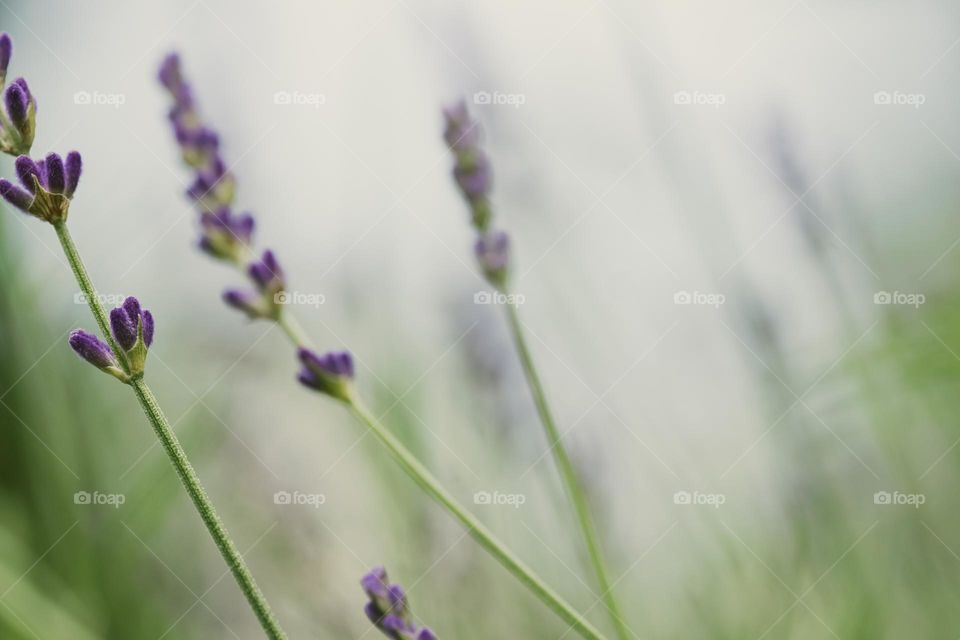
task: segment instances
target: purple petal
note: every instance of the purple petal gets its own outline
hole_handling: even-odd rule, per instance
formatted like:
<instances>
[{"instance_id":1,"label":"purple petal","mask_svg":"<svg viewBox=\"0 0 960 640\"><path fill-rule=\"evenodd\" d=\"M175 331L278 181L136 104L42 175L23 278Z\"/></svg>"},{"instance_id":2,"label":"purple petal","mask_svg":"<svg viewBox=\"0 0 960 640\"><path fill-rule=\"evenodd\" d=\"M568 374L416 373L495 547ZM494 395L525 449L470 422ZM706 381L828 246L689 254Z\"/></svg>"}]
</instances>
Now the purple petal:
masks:
<instances>
[{"instance_id":1,"label":"purple petal","mask_svg":"<svg viewBox=\"0 0 960 640\"><path fill-rule=\"evenodd\" d=\"M26 155L20 155L15 162L15 167L19 180L28 191L35 193L36 187L32 176L36 176L38 181L43 182L41 169L39 165Z\"/></svg>"},{"instance_id":2,"label":"purple petal","mask_svg":"<svg viewBox=\"0 0 960 640\"><path fill-rule=\"evenodd\" d=\"M72 151L67 154L65 164L65 184L64 195L69 198L72 198L78 185L79 180L82 172L82 159L80 154L76 151Z\"/></svg>"},{"instance_id":3,"label":"purple petal","mask_svg":"<svg viewBox=\"0 0 960 640\"><path fill-rule=\"evenodd\" d=\"M62 159L57 153L49 153L45 159L45 165L46 189L52 193L63 194L65 187L65 167Z\"/></svg>"},{"instance_id":4,"label":"purple petal","mask_svg":"<svg viewBox=\"0 0 960 640\"><path fill-rule=\"evenodd\" d=\"M428 628L422 628L419 634L415 640L438 640L436 635Z\"/></svg>"},{"instance_id":5,"label":"purple petal","mask_svg":"<svg viewBox=\"0 0 960 640\"><path fill-rule=\"evenodd\" d=\"M79 329L73 331L70 336L68 341L72 349L82 358L100 369L115 365L115 361L109 346L94 335Z\"/></svg>"},{"instance_id":6,"label":"purple petal","mask_svg":"<svg viewBox=\"0 0 960 640\"><path fill-rule=\"evenodd\" d=\"M0 179L0 196L12 205L27 213L33 201L33 196L28 192L5 179Z\"/></svg>"}]
</instances>

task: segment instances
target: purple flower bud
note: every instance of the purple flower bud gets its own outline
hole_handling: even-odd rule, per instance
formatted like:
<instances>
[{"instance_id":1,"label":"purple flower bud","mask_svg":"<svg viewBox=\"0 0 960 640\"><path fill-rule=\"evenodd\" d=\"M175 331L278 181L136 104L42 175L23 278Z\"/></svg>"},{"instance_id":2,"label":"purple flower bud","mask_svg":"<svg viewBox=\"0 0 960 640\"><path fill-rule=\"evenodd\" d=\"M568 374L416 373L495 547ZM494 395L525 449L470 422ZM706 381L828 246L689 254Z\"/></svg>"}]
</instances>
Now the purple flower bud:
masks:
<instances>
[{"instance_id":1,"label":"purple flower bud","mask_svg":"<svg viewBox=\"0 0 960 640\"><path fill-rule=\"evenodd\" d=\"M65 169L63 160L57 153L49 153L45 159L45 169L44 173L46 180L45 188L52 193L63 194L65 187Z\"/></svg>"},{"instance_id":2,"label":"purple flower bud","mask_svg":"<svg viewBox=\"0 0 960 640\"><path fill-rule=\"evenodd\" d=\"M249 275L259 290L265 293L276 293L284 290L284 285L283 272L272 251L266 250L263 254L261 260L251 263L248 269Z\"/></svg>"},{"instance_id":3,"label":"purple flower bud","mask_svg":"<svg viewBox=\"0 0 960 640\"><path fill-rule=\"evenodd\" d=\"M475 254L484 273L490 282L497 286L502 286L505 281L510 260L509 237L505 232L497 230L484 233L478 238L475 244Z\"/></svg>"},{"instance_id":4,"label":"purple flower bud","mask_svg":"<svg viewBox=\"0 0 960 640\"><path fill-rule=\"evenodd\" d=\"M3 85L6 74L12 54L12 41L7 33L0 34L0 86Z\"/></svg>"},{"instance_id":5,"label":"purple flower bud","mask_svg":"<svg viewBox=\"0 0 960 640\"><path fill-rule=\"evenodd\" d=\"M28 114L29 94L25 92L21 84L16 81L7 88L4 96L4 100L7 114L12 124L19 130L26 126L28 118Z\"/></svg>"},{"instance_id":6,"label":"purple flower bud","mask_svg":"<svg viewBox=\"0 0 960 640\"><path fill-rule=\"evenodd\" d=\"M454 168L454 177L463 195L470 203L487 198L492 188L492 171L489 161L483 153L478 150L473 158L460 161Z\"/></svg>"},{"instance_id":7,"label":"purple flower bud","mask_svg":"<svg viewBox=\"0 0 960 640\"><path fill-rule=\"evenodd\" d=\"M175 53L171 53L166 56L161 65L159 70L158 77L160 81L166 88L172 92L176 90L183 82L180 69L180 63L179 56Z\"/></svg>"},{"instance_id":8,"label":"purple flower bud","mask_svg":"<svg viewBox=\"0 0 960 640\"><path fill-rule=\"evenodd\" d=\"M125 351L129 351L135 344L137 335L137 327L132 319L123 307L118 307L111 311L110 316L111 330L115 339Z\"/></svg>"},{"instance_id":9,"label":"purple flower bud","mask_svg":"<svg viewBox=\"0 0 960 640\"><path fill-rule=\"evenodd\" d=\"M82 358L91 364L101 369L113 366L117 364L113 354L109 346L94 335L82 330L77 329L70 334L69 343L72 349Z\"/></svg>"},{"instance_id":10,"label":"purple flower bud","mask_svg":"<svg viewBox=\"0 0 960 640\"><path fill-rule=\"evenodd\" d=\"M25 212L29 212L30 207L33 201L34 197L28 192L5 179L0 179L0 195L8 202L15 207Z\"/></svg>"},{"instance_id":11,"label":"purple flower bud","mask_svg":"<svg viewBox=\"0 0 960 640\"><path fill-rule=\"evenodd\" d=\"M226 304L245 313L252 319L268 317L266 312L262 303L262 296L256 293L249 291L237 289L227 289L223 294L223 299Z\"/></svg>"},{"instance_id":12,"label":"purple flower bud","mask_svg":"<svg viewBox=\"0 0 960 640\"><path fill-rule=\"evenodd\" d=\"M80 165L80 156L76 151L68 154L66 166L59 155L51 153L42 161L37 162L26 156L19 156L14 164L20 181L30 196L29 201L23 197L23 189L4 188L5 198L16 206L47 222L55 223L65 219L69 210L70 199L79 179Z\"/></svg>"},{"instance_id":13,"label":"purple flower bud","mask_svg":"<svg viewBox=\"0 0 960 640\"><path fill-rule=\"evenodd\" d=\"M227 170L223 162L219 157L215 157L209 165L197 171L194 181L187 191L188 195L212 209L231 205L234 196L235 182L233 177Z\"/></svg>"},{"instance_id":14,"label":"purple flower bud","mask_svg":"<svg viewBox=\"0 0 960 640\"><path fill-rule=\"evenodd\" d=\"M26 189L32 193L36 194L36 184L33 177L42 185L44 181L41 166L27 156L19 156L15 162L15 168L20 181Z\"/></svg>"},{"instance_id":15,"label":"purple flower bud","mask_svg":"<svg viewBox=\"0 0 960 640\"><path fill-rule=\"evenodd\" d=\"M394 640L438 640L432 631L425 627L420 627L411 616L407 600L402 588L398 584L389 585L387 575L383 567L377 567L362 578L361 584L370 601L365 605L364 612L374 625L388 637Z\"/></svg>"},{"instance_id":16,"label":"purple flower bud","mask_svg":"<svg viewBox=\"0 0 960 640\"><path fill-rule=\"evenodd\" d=\"M66 155L65 170L65 184L64 195L68 198L72 198L78 185L82 170L82 162L81 155L76 151L71 151Z\"/></svg>"},{"instance_id":17,"label":"purple flower bud","mask_svg":"<svg viewBox=\"0 0 960 640\"><path fill-rule=\"evenodd\" d=\"M461 100L456 103L448 106L443 109L446 126L444 133L444 138L450 148L456 151L468 151L478 146L480 142L481 130L478 124L472 120L465 101Z\"/></svg>"},{"instance_id":18,"label":"purple flower bud","mask_svg":"<svg viewBox=\"0 0 960 640\"><path fill-rule=\"evenodd\" d=\"M453 152L455 161L453 175L458 188L471 208L473 226L480 231L485 231L489 225L491 214L489 200L493 179L491 165L480 145L480 127L470 116L465 103L462 101L443 110L446 123L444 137L448 145Z\"/></svg>"},{"instance_id":19,"label":"purple flower bud","mask_svg":"<svg viewBox=\"0 0 960 640\"><path fill-rule=\"evenodd\" d=\"M142 310L139 301L132 296L125 299L121 306L112 310L110 314L111 330L118 344L126 351L131 351L136 345L138 338L138 332L142 327L144 344L147 348L152 344L154 329L154 320L149 311Z\"/></svg>"},{"instance_id":20,"label":"purple flower bud","mask_svg":"<svg viewBox=\"0 0 960 640\"><path fill-rule=\"evenodd\" d=\"M329 352L320 357L306 348L299 348L298 357L302 366L297 376L299 381L307 387L345 401L350 401L351 383L354 377L354 368L352 356L348 351L336 352Z\"/></svg>"},{"instance_id":21,"label":"purple flower bud","mask_svg":"<svg viewBox=\"0 0 960 640\"><path fill-rule=\"evenodd\" d=\"M238 261L244 255L251 240L254 227L254 218L248 214L234 215L228 207L223 207L215 212L203 211L200 219L202 235L199 244L204 251L215 257Z\"/></svg>"}]
</instances>

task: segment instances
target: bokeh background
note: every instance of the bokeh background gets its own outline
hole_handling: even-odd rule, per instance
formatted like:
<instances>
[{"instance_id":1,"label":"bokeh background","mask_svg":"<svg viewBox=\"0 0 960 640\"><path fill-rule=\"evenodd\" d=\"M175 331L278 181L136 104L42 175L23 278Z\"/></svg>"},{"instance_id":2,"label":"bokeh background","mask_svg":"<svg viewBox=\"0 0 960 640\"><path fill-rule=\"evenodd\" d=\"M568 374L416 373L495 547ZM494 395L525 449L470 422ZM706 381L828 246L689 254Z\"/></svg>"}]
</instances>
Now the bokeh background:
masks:
<instances>
[{"instance_id":1,"label":"bokeh background","mask_svg":"<svg viewBox=\"0 0 960 640\"><path fill-rule=\"evenodd\" d=\"M485 286L474 270L467 216L450 179L439 106L463 95L483 125L495 170L497 220L515 239L514 286L550 398L590 490L618 591L637 638L956 638L960 560L958 389L960 385L960 227L958 223L960 7L934 2L627 2L620 0L485 3L391 0L360 3L184 1L75 3L1 0L0 23L16 40L11 74L26 76L39 102L36 155L79 149L86 165L69 224L100 290L106 296L138 295L158 319L147 375L229 527L292 638L371 638L358 579L379 563L408 588L415 613L443 638L564 638L572 635L403 476L379 445L335 403L297 387L292 350L275 327L247 321L219 301L220 292L240 277L195 251L196 223L155 71L167 51L179 50L206 117L219 131L239 182L239 204L258 216L258 243L276 250L294 291L324 303L297 305L298 318L321 346L351 348L359 360L359 386L384 420L448 486L569 600L603 628L606 623L499 308L473 302ZM75 358L64 341L71 328L94 328L48 227L8 210L0 228L0 637L53 639L256 638L260 632L129 392ZM478 491L522 496L522 506L472 504ZM76 503L76 492L122 496L121 506ZM277 504L274 494L285 491L323 504Z\"/></svg>"}]
</instances>

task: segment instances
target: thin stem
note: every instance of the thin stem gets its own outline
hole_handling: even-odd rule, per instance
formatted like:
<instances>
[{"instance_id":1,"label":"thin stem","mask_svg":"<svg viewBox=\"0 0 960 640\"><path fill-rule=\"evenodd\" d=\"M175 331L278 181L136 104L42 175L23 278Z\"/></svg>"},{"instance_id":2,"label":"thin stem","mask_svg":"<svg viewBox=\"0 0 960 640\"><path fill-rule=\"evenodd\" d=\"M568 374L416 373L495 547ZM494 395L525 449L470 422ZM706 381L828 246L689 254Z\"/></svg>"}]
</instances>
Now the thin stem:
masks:
<instances>
[{"instance_id":1,"label":"thin stem","mask_svg":"<svg viewBox=\"0 0 960 640\"><path fill-rule=\"evenodd\" d=\"M264 596L257 585L250 571L223 524L155 397L142 378L135 378L130 383L145 414L162 444L184 487L268 637L272 640L287 640L281 628ZM65 223L61 222L53 225L79 285L102 333L109 343L127 373L129 369L124 353L112 336L105 311Z\"/></svg>"},{"instance_id":2,"label":"thin stem","mask_svg":"<svg viewBox=\"0 0 960 640\"><path fill-rule=\"evenodd\" d=\"M614 624L618 637L622 640L627 640L634 637L623 618L613 591L594 524L583 487L554 420L541 382L525 339L523 329L515 304L506 305L510 328L519 357L541 421L544 427L553 457L558 468L568 497L572 505L595 572L602 599Z\"/></svg>"},{"instance_id":3,"label":"thin stem","mask_svg":"<svg viewBox=\"0 0 960 640\"><path fill-rule=\"evenodd\" d=\"M129 370L126 355L115 340L110 329L107 313L100 302L99 296L87 272L84 264L70 234L65 221L53 224L65 255L68 260L77 282L86 298L89 307L97 323L101 333L108 342L112 350L127 374Z\"/></svg>"},{"instance_id":4,"label":"thin stem","mask_svg":"<svg viewBox=\"0 0 960 640\"><path fill-rule=\"evenodd\" d=\"M309 348L312 346L312 342L294 316L290 313L283 311L277 321L278 324L294 345L298 347Z\"/></svg>"},{"instance_id":5,"label":"thin stem","mask_svg":"<svg viewBox=\"0 0 960 640\"><path fill-rule=\"evenodd\" d=\"M442 487L440 483L394 435L356 398L349 405L352 411L374 434L388 450L401 467L415 482L465 526L470 534L478 543L550 608L583 637L592 640L602 640L604 636L538 577L501 542L481 522Z\"/></svg>"},{"instance_id":6,"label":"thin stem","mask_svg":"<svg viewBox=\"0 0 960 640\"><path fill-rule=\"evenodd\" d=\"M209 497L205 491L184 450L159 406L151 390L141 378L131 383L143 410L149 419L180 479L230 569L268 637L274 640L283 640L287 638L244 560L219 517Z\"/></svg>"}]
</instances>

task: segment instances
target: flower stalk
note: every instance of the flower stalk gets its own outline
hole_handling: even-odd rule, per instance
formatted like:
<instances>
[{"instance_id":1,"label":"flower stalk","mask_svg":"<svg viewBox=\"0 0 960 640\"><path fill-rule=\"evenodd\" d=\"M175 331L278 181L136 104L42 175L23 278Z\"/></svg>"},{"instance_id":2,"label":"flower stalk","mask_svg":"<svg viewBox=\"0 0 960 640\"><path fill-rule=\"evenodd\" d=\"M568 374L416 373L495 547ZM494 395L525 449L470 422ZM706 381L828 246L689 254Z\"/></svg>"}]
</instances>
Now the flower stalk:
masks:
<instances>
[{"instance_id":1,"label":"flower stalk","mask_svg":"<svg viewBox=\"0 0 960 640\"><path fill-rule=\"evenodd\" d=\"M493 211L490 201L493 180L491 165L480 143L481 133L479 125L470 115L463 101L444 109L445 126L444 137L454 156L453 178L470 211L472 225L476 231L475 256L485 279L499 291L508 294L510 258L509 238L506 232L492 228ZM623 617L616 599L583 487L554 419L539 375L526 341L522 325L515 304L506 304L508 325L554 461L559 471L566 495L573 509L603 601L620 640L628 640L633 637Z\"/></svg>"},{"instance_id":2,"label":"flower stalk","mask_svg":"<svg viewBox=\"0 0 960 640\"><path fill-rule=\"evenodd\" d=\"M132 387L144 413L150 422L180 480L234 577L270 640L286 640L286 636L238 549L232 540L172 428L151 390L144 380L142 370L138 373L132 370L127 354L114 337L105 311L64 220L53 225L72 270L103 336L107 338L110 348L124 372L128 377L127 383Z\"/></svg>"}]
</instances>

